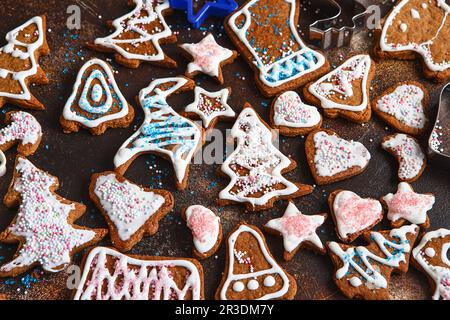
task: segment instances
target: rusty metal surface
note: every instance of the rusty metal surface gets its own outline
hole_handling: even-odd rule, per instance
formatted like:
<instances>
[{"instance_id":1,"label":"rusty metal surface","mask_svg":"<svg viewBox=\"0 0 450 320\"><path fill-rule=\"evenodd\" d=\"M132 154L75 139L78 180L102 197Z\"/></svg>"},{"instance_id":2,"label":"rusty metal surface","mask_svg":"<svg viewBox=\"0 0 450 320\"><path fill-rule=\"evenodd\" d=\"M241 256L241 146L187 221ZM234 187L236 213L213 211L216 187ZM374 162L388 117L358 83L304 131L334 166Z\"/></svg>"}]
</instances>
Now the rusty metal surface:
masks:
<instances>
[{"instance_id":1,"label":"rusty metal surface","mask_svg":"<svg viewBox=\"0 0 450 320\"><path fill-rule=\"evenodd\" d=\"M52 84L32 88L33 93L47 106L45 112L33 112L44 128L43 142L37 153L30 158L37 166L59 177L61 185L59 191L62 196L88 204L87 214L77 223L91 227L106 226L101 215L88 199L88 183L92 173L113 169L113 156L124 140L130 136L143 120L142 110L137 109L137 117L129 129L114 129L97 138L84 131L70 135L63 134L58 120L77 73L82 64L91 57L108 58L113 56L93 52L83 48L84 42L110 33L104 23L129 11L125 1L91 0L62 1L58 0L36 1L3 0L0 6L0 39L13 28L32 16L43 14L48 16L48 41L52 50L51 55L42 59L42 67L48 74ZM216 208L215 201L219 192L229 181L216 175L217 165L193 165L191 169L190 188L182 193L174 190L172 169L167 162L159 158L142 155L130 168L125 177L146 186L163 187L173 192L176 200L174 211L161 221L159 232L154 236L145 238L130 252L136 254L178 256L191 256L192 243L190 234L180 216L180 209L194 203ZM368 147L373 157L367 171L357 177L325 187L317 187L313 194L294 201L304 213L311 214L328 211L326 200L329 193L338 188L353 190L363 196L378 197L397 189L397 164L393 157L381 149L380 140L393 131L373 115L372 121L364 126L341 120L325 119L324 126L336 130L342 137L358 140ZM290 263L282 261L282 239L267 235L267 241L275 257L297 280L299 289L296 299L343 299L332 281L333 269L330 259L307 251L300 251ZM0 279L0 294L4 293L15 299L68 299L71 292L66 289L67 274L63 272L56 274L44 274L38 269L13 279ZM233 88L230 104L238 113L246 101L252 104L264 119L268 119L270 100L262 99L253 81L253 73L240 57L236 62L224 68L225 85ZM418 80L431 91L431 121L436 116L438 95L442 87L422 78L420 62L416 61L398 61L390 60L378 64L371 97L400 81ZM184 74L187 62L176 45L166 45L163 49L180 64L176 70L161 69L144 64L136 71L111 63L117 71L116 79L126 98L133 103L135 95L154 78ZM449 168L431 163L414 187L419 192L433 192L438 200L430 214L432 229L443 227L450 228L448 209L450 204L449 185ZM406 275L392 277L391 297L397 299L426 299L431 295L425 276L412 268ZM246 213L242 206L218 208L223 224L225 235L240 219L260 226L270 219L282 215L287 202L278 202L273 209L257 214ZM287 175L291 180L314 184L304 155L304 138L282 138L281 150L299 162L298 168ZM224 268L225 250L223 244L216 255L201 263L205 269L205 289L207 298L212 298ZM350 48L326 51L326 55L335 66L351 53L370 52L373 39L368 31L357 34ZM167 20L175 31L179 31L179 42L197 42L206 34L205 30L189 30L183 12L177 12ZM66 29L67 9L68 4L78 4L82 9L82 30L72 31ZM233 47L224 33L220 20L209 20L212 26L207 29L214 33L222 46ZM11 178L15 150L7 151L9 167L6 176L0 178L0 195L4 195ZM7 209L0 204L0 230L5 229L17 211ZM187 93L172 99L171 104L179 111L193 100L193 93ZM336 239L333 223L330 218L319 233L323 241ZM2 244L0 248L0 263L9 261L17 246ZM216 90L221 88L212 80L199 75L196 81L207 89ZM311 21L312 11L301 11L301 27L304 31ZM230 122L218 125L221 130L232 127ZM375 229L388 226L385 221ZM9 105L2 111L16 108ZM110 245L108 238L101 244ZM81 254L74 259L79 264ZM426 147L426 137L422 141Z\"/></svg>"}]
</instances>

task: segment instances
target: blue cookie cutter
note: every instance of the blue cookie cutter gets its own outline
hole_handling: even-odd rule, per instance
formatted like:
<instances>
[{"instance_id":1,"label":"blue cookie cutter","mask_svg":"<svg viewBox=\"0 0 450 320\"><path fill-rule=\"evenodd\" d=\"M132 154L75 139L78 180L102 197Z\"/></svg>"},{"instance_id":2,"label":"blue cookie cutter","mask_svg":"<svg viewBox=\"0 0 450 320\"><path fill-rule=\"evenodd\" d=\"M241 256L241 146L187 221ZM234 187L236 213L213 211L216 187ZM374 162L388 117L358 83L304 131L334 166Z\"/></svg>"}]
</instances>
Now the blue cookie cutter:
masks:
<instances>
[{"instance_id":1,"label":"blue cookie cutter","mask_svg":"<svg viewBox=\"0 0 450 320\"><path fill-rule=\"evenodd\" d=\"M187 10L187 19L193 26L196 29L200 28L205 19L207 19L210 15L218 17L225 17L236 10L238 8L238 4L233 0L225 0L205 1L205 3L195 15L193 2L197 0L169 0L170 5L173 9L182 10Z\"/></svg>"}]
</instances>

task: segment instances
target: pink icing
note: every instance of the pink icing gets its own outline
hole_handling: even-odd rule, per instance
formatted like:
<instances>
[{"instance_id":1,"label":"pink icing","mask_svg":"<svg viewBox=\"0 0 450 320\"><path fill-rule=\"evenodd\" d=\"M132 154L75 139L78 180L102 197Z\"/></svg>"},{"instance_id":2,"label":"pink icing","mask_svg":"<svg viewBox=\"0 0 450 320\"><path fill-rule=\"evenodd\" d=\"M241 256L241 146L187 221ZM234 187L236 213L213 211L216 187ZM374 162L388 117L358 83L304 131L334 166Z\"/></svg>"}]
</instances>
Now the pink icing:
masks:
<instances>
[{"instance_id":1,"label":"pink icing","mask_svg":"<svg viewBox=\"0 0 450 320\"><path fill-rule=\"evenodd\" d=\"M317 227L310 218L310 217L302 215L298 215L294 216L290 216L281 218L281 224L284 230L286 230L287 234L291 236L299 237L307 236L315 232L315 230Z\"/></svg>"},{"instance_id":2,"label":"pink icing","mask_svg":"<svg viewBox=\"0 0 450 320\"><path fill-rule=\"evenodd\" d=\"M22 144L26 144L30 143L32 144L36 143L41 135L42 135L41 126L33 116L25 112L19 111L11 114L11 124L4 128L0 130L0 144L4 144L13 141L17 140L21 140Z\"/></svg>"},{"instance_id":3,"label":"pink icing","mask_svg":"<svg viewBox=\"0 0 450 320\"><path fill-rule=\"evenodd\" d=\"M205 241L208 236L214 233L216 229L217 219L213 216L207 211L202 208L197 207L192 209L192 212L188 220L188 224L191 230L194 237L200 241Z\"/></svg>"},{"instance_id":4,"label":"pink icing","mask_svg":"<svg viewBox=\"0 0 450 320\"><path fill-rule=\"evenodd\" d=\"M399 192L395 194L393 198L389 202L389 210L398 214L405 218L415 216L417 210L420 211L425 210L434 204L434 198L426 196L420 195L414 192ZM413 211L412 208L416 208Z\"/></svg>"}]
</instances>

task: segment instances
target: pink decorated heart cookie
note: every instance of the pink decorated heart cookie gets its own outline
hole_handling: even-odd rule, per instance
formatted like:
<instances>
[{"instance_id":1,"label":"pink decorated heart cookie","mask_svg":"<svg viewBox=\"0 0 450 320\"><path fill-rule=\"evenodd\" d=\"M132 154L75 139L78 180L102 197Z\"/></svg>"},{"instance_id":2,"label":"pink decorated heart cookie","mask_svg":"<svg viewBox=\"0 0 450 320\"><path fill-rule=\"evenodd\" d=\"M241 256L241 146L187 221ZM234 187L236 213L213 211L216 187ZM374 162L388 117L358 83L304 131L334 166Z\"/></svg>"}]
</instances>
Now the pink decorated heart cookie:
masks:
<instances>
[{"instance_id":1,"label":"pink decorated heart cookie","mask_svg":"<svg viewBox=\"0 0 450 320\"><path fill-rule=\"evenodd\" d=\"M366 231L370 229L381 221L383 217L383 209L381 204L378 200L369 198L362 198L354 192L345 190L336 190L330 194L328 201L329 205L336 227L337 234L340 240L347 243L353 242L357 238Z\"/></svg>"}]
</instances>

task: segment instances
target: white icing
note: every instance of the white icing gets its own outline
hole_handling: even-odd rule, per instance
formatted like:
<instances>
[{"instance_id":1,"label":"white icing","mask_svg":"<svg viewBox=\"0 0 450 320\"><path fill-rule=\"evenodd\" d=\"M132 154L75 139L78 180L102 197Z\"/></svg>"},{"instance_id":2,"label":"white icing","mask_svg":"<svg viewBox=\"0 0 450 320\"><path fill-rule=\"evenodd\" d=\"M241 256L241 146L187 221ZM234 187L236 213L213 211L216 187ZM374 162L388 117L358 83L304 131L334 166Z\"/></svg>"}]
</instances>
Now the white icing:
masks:
<instances>
[{"instance_id":1,"label":"white icing","mask_svg":"<svg viewBox=\"0 0 450 320\"><path fill-rule=\"evenodd\" d=\"M425 126L427 119L424 110L423 100L424 98L424 92L420 87L410 84L405 84L399 86L391 93L382 97L381 99L377 101L376 108L379 110L392 116L405 125L409 127L421 129Z\"/></svg>"},{"instance_id":2,"label":"white icing","mask_svg":"<svg viewBox=\"0 0 450 320\"><path fill-rule=\"evenodd\" d=\"M229 200L237 202L247 202L255 206L261 206L267 203L271 199L275 197L286 196L294 193L298 191L298 187L293 183L284 178L281 173L285 169L291 164L291 160L279 151L272 143L272 133L260 120L256 112L251 108L245 108L239 116L231 131L231 136L237 140L237 146L235 150L225 161L222 165L221 170L231 178L229 185L219 193L219 199ZM244 168L250 172L244 176L240 176L231 168L234 166L239 166ZM274 185L279 183L283 184L286 188L277 190L270 188ZM263 195L259 197L252 196L252 194L263 191ZM231 191L235 186L239 186L237 192Z\"/></svg>"},{"instance_id":3,"label":"white icing","mask_svg":"<svg viewBox=\"0 0 450 320\"><path fill-rule=\"evenodd\" d=\"M114 159L115 166L119 167L142 153L151 152L161 153L169 158L173 165L177 181L181 183L185 176L187 168L191 161L195 153L200 146L202 133L195 123L188 119L181 116L170 107L165 99L169 96L184 86L187 82L186 78L177 77L175 78L169 78L157 79L151 82L149 86L141 90L139 96L140 103L144 111L145 115L144 123L141 126L121 147L118 151ZM173 82L176 84L163 91L158 86Z\"/></svg>"},{"instance_id":4,"label":"white icing","mask_svg":"<svg viewBox=\"0 0 450 320\"><path fill-rule=\"evenodd\" d=\"M185 300L188 293L192 292L192 300L201 300L201 288L203 280L197 267L191 262L187 260L175 258L166 260L142 260L130 257L108 248L100 247L92 249L87 257L82 275L74 297L75 300L168 300L172 299ZM187 274L183 288L179 288L172 275L169 268L186 268ZM105 265L108 256L117 260L112 272L108 270ZM122 279L119 286L118 279Z\"/></svg>"},{"instance_id":5,"label":"white icing","mask_svg":"<svg viewBox=\"0 0 450 320\"><path fill-rule=\"evenodd\" d=\"M382 143L382 148L391 152L397 157L399 157L399 169L398 174L399 178L403 180L407 180L412 179L419 175L426 161L426 157L417 141L411 137L407 135L403 134L397 134L390 137L389 139Z\"/></svg>"},{"instance_id":6,"label":"white icing","mask_svg":"<svg viewBox=\"0 0 450 320\"><path fill-rule=\"evenodd\" d=\"M388 209L388 214L387 216L389 220L394 222L398 220L403 219L415 224L424 224L427 219L427 212L432 209L435 202L435 197L430 194L421 194L415 193L411 185L405 182L401 182L398 186L397 194L390 193L382 198L386 202Z\"/></svg>"},{"instance_id":7,"label":"white icing","mask_svg":"<svg viewBox=\"0 0 450 320\"><path fill-rule=\"evenodd\" d=\"M112 71L107 63L99 59L94 58L85 63L79 72L71 95L65 105L63 113L63 118L70 121L75 121L89 128L94 128L106 122L119 119L125 117L129 112L128 104L117 85ZM98 79L101 83L101 93L106 95L105 102L101 105L92 106L88 100L88 95L90 88L93 95L98 89L94 90L91 84L94 79ZM83 80L85 83L79 100L77 103L79 107L88 113L95 116L95 118L90 119L76 112L72 108ZM118 102L121 110L115 113L107 114L113 106L113 93L115 98ZM95 67L88 76L86 73L87 69L94 65ZM104 74L108 75L106 80ZM96 100L100 101L101 97Z\"/></svg>"},{"instance_id":8,"label":"white icing","mask_svg":"<svg viewBox=\"0 0 450 320\"><path fill-rule=\"evenodd\" d=\"M228 264L228 270L227 277L220 292L220 300L227 300L226 294L231 283L239 282L246 279L252 279L256 280L260 277L264 277L266 275L275 275L279 276L282 282L282 286L278 291L266 294L256 300L267 300L280 298L288 292L290 284L289 279L287 275L271 256L267 249L264 241L256 230L245 225L241 225L238 229L231 234L228 239L228 255L229 259ZM270 268L266 270L262 270L243 274L234 274L235 254L235 244L238 237L242 232L247 232L253 235L256 239L258 241L259 247L265 259L270 266Z\"/></svg>"},{"instance_id":9,"label":"white icing","mask_svg":"<svg viewBox=\"0 0 450 320\"><path fill-rule=\"evenodd\" d=\"M233 56L233 51L218 45L213 35L210 33L197 44L182 44L181 47L193 57L193 61L187 65L187 73L192 74L197 72L201 72L212 77L219 77L220 71L221 63L227 60Z\"/></svg>"},{"instance_id":10,"label":"white icing","mask_svg":"<svg viewBox=\"0 0 450 320\"><path fill-rule=\"evenodd\" d=\"M298 5L297 0L283 0L290 5L289 17L285 20L289 25L291 34L288 39L295 43L294 45L300 47L300 51L294 51L290 48L279 60L268 63L263 62L263 56L258 53L258 49L253 47L250 40L255 35L249 35L248 30L253 22L257 23L261 23L256 15L251 12L252 6L258 6L259 0L251 0L233 14L228 21L229 26L242 43L253 56L254 62L259 71L259 78L266 86L273 87L278 87L287 82L293 81L310 73L324 66L326 61L324 56L318 52L312 50L305 45L298 34L296 23L296 5ZM245 16L245 24L241 27L237 25L236 20L242 16ZM284 79L280 76L289 72L291 75ZM260 17L264 22L265 17Z\"/></svg>"},{"instance_id":11,"label":"white icing","mask_svg":"<svg viewBox=\"0 0 450 320\"><path fill-rule=\"evenodd\" d=\"M325 222L325 217L321 215L315 215L311 216L303 215L297 208L294 203L290 202L282 218L270 220L265 226L276 231L280 232L283 237L285 251L292 252L304 242L310 242L318 248L323 249L324 247L316 232L316 230Z\"/></svg>"},{"instance_id":12,"label":"white icing","mask_svg":"<svg viewBox=\"0 0 450 320\"><path fill-rule=\"evenodd\" d=\"M420 19L420 13L415 9L411 9L411 16L415 19Z\"/></svg>"},{"instance_id":13,"label":"white icing","mask_svg":"<svg viewBox=\"0 0 450 320\"><path fill-rule=\"evenodd\" d=\"M256 280L250 280L247 284L247 288L252 291L254 291L258 289L259 287L259 282Z\"/></svg>"},{"instance_id":14,"label":"white icing","mask_svg":"<svg viewBox=\"0 0 450 320\"><path fill-rule=\"evenodd\" d=\"M210 251L216 244L218 242L220 229L220 218L214 214L211 210L205 207L198 205L194 205L187 208L185 213L186 217L187 225L192 231L194 238L194 245L197 251L204 254Z\"/></svg>"},{"instance_id":15,"label":"white icing","mask_svg":"<svg viewBox=\"0 0 450 320\"><path fill-rule=\"evenodd\" d=\"M273 287L276 283L276 281L274 277L272 276L269 276L265 277L265 278L263 283L265 287Z\"/></svg>"},{"instance_id":16,"label":"white icing","mask_svg":"<svg viewBox=\"0 0 450 320\"><path fill-rule=\"evenodd\" d=\"M335 196L333 204L333 213L335 217L338 232L341 238L346 239L349 235L356 234L370 227L375 223L383 218L383 211L381 203L377 200L373 199L364 199L360 197L355 193L350 191L341 191Z\"/></svg>"},{"instance_id":17,"label":"white icing","mask_svg":"<svg viewBox=\"0 0 450 320\"><path fill-rule=\"evenodd\" d=\"M187 106L185 109L186 112L191 112L196 114L202 119L204 128L208 128L210 124L215 118L220 117L227 117L231 118L236 116L236 115L232 108L228 104L228 99L230 91L229 89L225 89L215 92L209 92L202 88L197 86L195 89L195 98L194 102ZM204 96L220 101L221 105L221 110L211 110L211 106L205 105L205 100L201 97Z\"/></svg>"},{"instance_id":18,"label":"white icing","mask_svg":"<svg viewBox=\"0 0 450 320\"><path fill-rule=\"evenodd\" d=\"M21 111L17 111L10 114L10 119L11 123L6 127L0 130L0 146L14 141L20 141L21 145L36 144L42 136L42 130L41 126L34 116L26 112Z\"/></svg>"},{"instance_id":19,"label":"white icing","mask_svg":"<svg viewBox=\"0 0 450 320\"><path fill-rule=\"evenodd\" d=\"M161 61L165 59L165 55L161 48L159 41L172 35L172 31L167 24L162 14L163 11L168 9L170 5L168 0L160 0L156 2L152 0L133 0L136 7L134 10L127 14L114 20L112 24L116 31L109 36L102 38L97 38L94 43L115 50L128 60L157 61ZM157 51L155 55L131 53L120 46L120 44L130 44L137 47L141 45L146 45L146 43L151 43ZM142 24L149 24L158 19L162 27L154 30L150 33L142 27ZM141 37L138 38L121 38L123 31L132 31ZM143 10L147 13L144 15L140 15Z\"/></svg>"},{"instance_id":20,"label":"white icing","mask_svg":"<svg viewBox=\"0 0 450 320\"><path fill-rule=\"evenodd\" d=\"M440 32L445 32L444 27L446 25L446 21L449 16L450 8L445 2L445 0L436 0L437 8L442 9L444 16L442 23L435 34L430 36L428 40L422 43L411 42L405 45L401 45L397 43L387 43L386 37L389 29L393 24L394 20L402 9L404 7L409 3L409 0L401 0L394 8L388 16L385 21L380 40L380 48L384 51L390 52L409 51L415 51L423 57L428 69L435 72L444 71L450 67L450 61L447 61L440 63L435 62L430 50L430 48L434 41L438 36Z\"/></svg>"},{"instance_id":21,"label":"white icing","mask_svg":"<svg viewBox=\"0 0 450 320\"><path fill-rule=\"evenodd\" d=\"M446 300L450 300L450 262L447 257L448 251L450 248L450 230L444 228L426 233L417 247L413 250L412 254L414 259L435 283L435 290L432 297L435 300L443 299ZM435 250L431 247L427 247L428 245L433 246L432 241L445 238L446 240L441 248L441 255L439 260L437 260L439 264L432 263L425 257L434 258L435 254Z\"/></svg>"},{"instance_id":22,"label":"white icing","mask_svg":"<svg viewBox=\"0 0 450 320\"><path fill-rule=\"evenodd\" d=\"M44 270L51 272L58 272L70 262L73 250L90 242L95 236L95 232L85 229L77 229L68 222L70 214L75 208L74 203L66 204L51 191L57 183L57 179L37 168L25 158L18 157L16 168L17 176L12 187L13 191L20 194L21 204L14 222L9 227L7 232L24 240L15 258L0 268L0 272L9 272L15 269L25 268L39 262Z\"/></svg>"},{"instance_id":23,"label":"white icing","mask_svg":"<svg viewBox=\"0 0 450 320\"><path fill-rule=\"evenodd\" d=\"M364 110L367 108L369 100L367 89L372 61L369 55L357 55L352 57L338 67L315 82L309 87L308 91L318 99L319 99L323 108L328 109L338 109L359 112ZM329 99L335 95L339 95L348 98L355 96L354 95L353 81L361 80L362 100L360 104L355 106L336 102Z\"/></svg>"},{"instance_id":24,"label":"white icing","mask_svg":"<svg viewBox=\"0 0 450 320\"><path fill-rule=\"evenodd\" d=\"M9 54L16 58L23 60L29 60L29 69L18 71L0 68L0 76L5 79L10 73L13 80L18 81L21 88L21 93L0 92L0 97L4 97L12 99L25 100L30 100L32 96L26 83L26 79L37 74L39 65L36 60L35 53L44 43L45 30L43 30L43 21L41 17L37 16L32 18L20 26L7 33L6 38L7 44L0 49L0 53ZM37 40L32 43L23 43L17 39L19 33L32 24L35 24L37 28ZM24 48L21 50L16 47L18 47ZM27 51L22 51L24 49Z\"/></svg>"},{"instance_id":25,"label":"white icing","mask_svg":"<svg viewBox=\"0 0 450 320\"><path fill-rule=\"evenodd\" d=\"M313 127L319 124L321 120L321 116L316 107L305 104L297 93L293 91L287 91L278 97L274 103L274 117L273 115L274 124L278 126L283 126L297 128L304 128Z\"/></svg>"},{"instance_id":26,"label":"white icing","mask_svg":"<svg viewBox=\"0 0 450 320\"><path fill-rule=\"evenodd\" d=\"M391 268L399 268L400 264L407 262L405 255L411 251L411 245L407 239L407 234L416 234L418 229L414 224L391 230L390 237L396 240L389 240L380 233L376 232L371 232L371 239L379 248L382 252L384 256L379 256L373 253L366 248L361 246L355 247L351 247L344 251L338 243L332 241L328 245L330 250L334 254L341 260L342 266L336 272L336 278L340 280L348 276L350 271L353 276L349 280L350 284L357 287L363 284L367 287L376 290L381 288L386 289L388 284L386 278L379 271L377 264L385 265ZM360 281L355 280L359 277ZM391 252L395 249L395 253Z\"/></svg>"},{"instance_id":27,"label":"white icing","mask_svg":"<svg viewBox=\"0 0 450 320\"><path fill-rule=\"evenodd\" d=\"M324 131L318 131L313 137L315 149L314 161L318 176L329 177L345 171L353 167L365 168L368 164L371 158L370 153L364 145L355 141L348 141L340 138L335 134L330 135Z\"/></svg>"},{"instance_id":28,"label":"white icing","mask_svg":"<svg viewBox=\"0 0 450 320\"><path fill-rule=\"evenodd\" d=\"M245 285L240 281L238 281L233 284L233 291L236 292L241 292L245 289Z\"/></svg>"},{"instance_id":29,"label":"white icing","mask_svg":"<svg viewBox=\"0 0 450 320\"><path fill-rule=\"evenodd\" d=\"M117 179L115 174L112 173L107 175L98 177L95 184L94 192L98 199L103 209L109 217L117 229L118 236L123 241L127 241L164 205L165 201L164 197L153 192L148 192L138 186L127 181L121 182Z\"/></svg>"}]
</instances>

